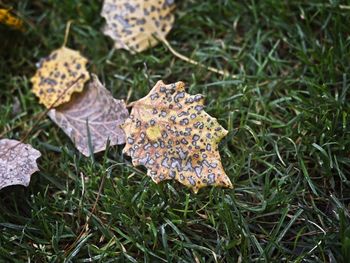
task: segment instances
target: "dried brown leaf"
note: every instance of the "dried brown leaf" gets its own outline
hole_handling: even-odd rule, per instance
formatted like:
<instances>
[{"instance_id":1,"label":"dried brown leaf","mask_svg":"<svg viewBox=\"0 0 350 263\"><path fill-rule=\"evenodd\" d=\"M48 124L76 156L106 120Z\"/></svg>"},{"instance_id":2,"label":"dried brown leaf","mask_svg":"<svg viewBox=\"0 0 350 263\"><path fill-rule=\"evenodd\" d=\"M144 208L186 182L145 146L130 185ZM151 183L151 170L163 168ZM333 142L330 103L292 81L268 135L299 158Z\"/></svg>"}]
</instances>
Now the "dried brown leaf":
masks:
<instances>
[{"instance_id":1,"label":"dried brown leaf","mask_svg":"<svg viewBox=\"0 0 350 263\"><path fill-rule=\"evenodd\" d=\"M160 80L147 96L133 103L133 107L130 116L122 127L127 135L126 145L123 152L132 157L133 165L144 165L148 170L147 174L157 183L164 180L174 179L191 188L196 192L201 188L209 185L231 187L232 185L222 166L217 144L228 133L216 120L204 111L202 95L190 95L186 93L183 82L166 85Z\"/></svg>"},{"instance_id":2,"label":"dried brown leaf","mask_svg":"<svg viewBox=\"0 0 350 263\"><path fill-rule=\"evenodd\" d=\"M36 160L42 155L38 150L34 149L31 145L22 143L20 141L7 139L1 139L0 142L0 189L12 185L21 185L28 186L29 184L31 175L35 172L39 170L37 166Z\"/></svg>"},{"instance_id":3,"label":"dried brown leaf","mask_svg":"<svg viewBox=\"0 0 350 263\"><path fill-rule=\"evenodd\" d=\"M126 119L129 115L124 102L125 101L114 99L109 91L103 86L95 75L92 75L92 79L88 84L83 92L78 94L74 94L70 102L49 111L48 114L51 119L71 138L78 150L86 156L90 156L89 139L90 136L93 153L96 153L105 150L108 139L111 146L125 143L125 137L124 132L120 126Z\"/></svg>"}]
</instances>

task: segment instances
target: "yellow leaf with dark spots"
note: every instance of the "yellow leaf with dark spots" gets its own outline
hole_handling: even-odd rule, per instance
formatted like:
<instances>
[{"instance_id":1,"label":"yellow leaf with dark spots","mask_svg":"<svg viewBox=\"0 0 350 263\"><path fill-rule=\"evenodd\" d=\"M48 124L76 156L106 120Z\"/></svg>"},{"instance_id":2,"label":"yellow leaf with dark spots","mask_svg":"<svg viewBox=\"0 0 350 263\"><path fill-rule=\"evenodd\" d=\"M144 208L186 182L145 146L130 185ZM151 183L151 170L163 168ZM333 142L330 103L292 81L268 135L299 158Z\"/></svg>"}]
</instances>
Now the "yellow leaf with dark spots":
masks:
<instances>
[{"instance_id":1,"label":"yellow leaf with dark spots","mask_svg":"<svg viewBox=\"0 0 350 263\"><path fill-rule=\"evenodd\" d=\"M101 14L106 20L106 24L103 30L105 34L111 37L115 42L115 47L118 49L122 48L134 52L140 52L150 47L154 46L158 43L158 39L165 40L165 37L172 28L174 21L174 16L171 11L174 9L174 0L137 0L131 1L109 0L105 0L103 6Z\"/></svg>"},{"instance_id":2,"label":"yellow leaf with dark spots","mask_svg":"<svg viewBox=\"0 0 350 263\"><path fill-rule=\"evenodd\" d=\"M4 24L11 27L21 30L23 30L23 21L12 14L10 9L0 9L0 23Z\"/></svg>"},{"instance_id":3,"label":"yellow leaf with dark spots","mask_svg":"<svg viewBox=\"0 0 350 263\"><path fill-rule=\"evenodd\" d=\"M148 170L147 174L157 183L161 181L174 179L191 188L196 192L203 187L211 185L216 186L233 187L223 168L218 148L218 144L227 132L216 119L207 114L204 110L202 95L190 95L186 93L183 81L166 85L160 80L147 96L133 103L133 107L130 116L122 126L126 134L126 145L123 152L132 157L133 165L144 165Z\"/></svg>"},{"instance_id":4,"label":"yellow leaf with dark spots","mask_svg":"<svg viewBox=\"0 0 350 263\"><path fill-rule=\"evenodd\" d=\"M38 68L35 74L31 79L33 85L32 92L39 98L39 102L43 104L48 108L56 107L66 102L70 101L71 95L75 92L82 92L85 83L90 79L90 77L86 67L88 60L77 51L62 46L61 48L54 51L47 57L42 59L39 63Z\"/></svg>"}]
</instances>

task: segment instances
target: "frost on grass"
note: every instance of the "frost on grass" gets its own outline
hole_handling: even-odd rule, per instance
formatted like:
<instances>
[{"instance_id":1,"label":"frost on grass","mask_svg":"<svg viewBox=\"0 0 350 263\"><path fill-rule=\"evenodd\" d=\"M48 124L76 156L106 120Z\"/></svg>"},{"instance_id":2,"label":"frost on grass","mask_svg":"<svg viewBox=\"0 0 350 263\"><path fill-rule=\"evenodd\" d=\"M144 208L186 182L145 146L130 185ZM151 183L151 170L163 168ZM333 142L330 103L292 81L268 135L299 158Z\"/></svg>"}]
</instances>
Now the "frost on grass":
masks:
<instances>
[{"instance_id":1,"label":"frost on grass","mask_svg":"<svg viewBox=\"0 0 350 263\"><path fill-rule=\"evenodd\" d=\"M160 80L147 96L133 103L133 107L130 116L123 126L127 137L124 152L132 157L133 165L144 165L148 170L147 174L157 183L164 180L174 179L191 188L196 192L201 188L210 185L228 187L233 187L222 166L217 144L228 133L216 120L204 111L202 95L190 95L186 93L183 82L166 85Z\"/></svg>"},{"instance_id":2,"label":"frost on grass","mask_svg":"<svg viewBox=\"0 0 350 263\"><path fill-rule=\"evenodd\" d=\"M37 166L36 160L42 155L38 150L34 149L31 145L22 143L16 140L5 139L1 139L0 142L0 189L12 185L21 185L28 186L29 184L31 175L35 172L39 170Z\"/></svg>"},{"instance_id":3,"label":"frost on grass","mask_svg":"<svg viewBox=\"0 0 350 263\"><path fill-rule=\"evenodd\" d=\"M123 100L114 99L109 91L103 86L95 75L92 75L92 79L87 85L85 89L82 93L74 94L70 102L49 111L48 115L71 139L74 143L77 149L86 156L90 156L90 146L93 153L99 152L105 150L108 141L111 146L125 143L125 135L120 126L126 119L129 115Z\"/></svg>"},{"instance_id":4,"label":"frost on grass","mask_svg":"<svg viewBox=\"0 0 350 263\"><path fill-rule=\"evenodd\" d=\"M140 52L158 43L158 39L165 39L165 37L172 28L174 21L174 16L172 13L174 6L174 0L137 0L131 1L109 0L105 0L103 6L101 14L106 20L106 24L103 30L104 33L112 38L115 42L115 47L118 49L126 49L132 52Z\"/></svg>"}]
</instances>

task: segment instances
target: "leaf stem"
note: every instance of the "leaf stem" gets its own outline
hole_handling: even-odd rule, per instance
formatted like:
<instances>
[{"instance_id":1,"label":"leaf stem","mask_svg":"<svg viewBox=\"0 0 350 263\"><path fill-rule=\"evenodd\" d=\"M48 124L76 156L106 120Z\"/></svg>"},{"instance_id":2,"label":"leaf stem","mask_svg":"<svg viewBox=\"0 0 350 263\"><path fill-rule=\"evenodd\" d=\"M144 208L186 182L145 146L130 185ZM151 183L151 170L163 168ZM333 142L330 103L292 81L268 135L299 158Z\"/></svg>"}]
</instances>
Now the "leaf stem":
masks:
<instances>
[{"instance_id":1,"label":"leaf stem","mask_svg":"<svg viewBox=\"0 0 350 263\"><path fill-rule=\"evenodd\" d=\"M215 73L228 77L235 78L235 79L238 78L237 75L233 75L226 71L220 70L210 66L207 66L201 63L186 56L179 53L175 50L173 48L169 42L164 38L161 38L161 40L166 46L173 55L184 61L194 65L199 66L208 70Z\"/></svg>"},{"instance_id":2,"label":"leaf stem","mask_svg":"<svg viewBox=\"0 0 350 263\"><path fill-rule=\"evenodd\" d=\"M73 20L69 20L66 25L64 40L63 45L61 46L65 47L67 43L69 35L71 25L73 22Z\"/></svg>"}]
</instances>

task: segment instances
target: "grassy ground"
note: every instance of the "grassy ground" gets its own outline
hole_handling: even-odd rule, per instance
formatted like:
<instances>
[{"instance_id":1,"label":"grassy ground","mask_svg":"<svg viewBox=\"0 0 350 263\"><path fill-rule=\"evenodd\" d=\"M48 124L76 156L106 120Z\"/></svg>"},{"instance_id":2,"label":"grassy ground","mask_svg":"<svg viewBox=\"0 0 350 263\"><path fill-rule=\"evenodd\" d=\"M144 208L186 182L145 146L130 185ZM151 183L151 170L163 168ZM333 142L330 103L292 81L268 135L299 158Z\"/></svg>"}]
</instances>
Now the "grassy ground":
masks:
<instances>
[{"instance_id":1,"label":"grassy ground","mask_svg":"<svg viewBox=\"0 0 350 263\"><path fill-rule=\"evenodd\" d=\"M207 188L195 195L175 182L167 182L156 186L145 174L145 170L132 168L129 159L121 155L122 147L114 147L89 159L79 154L64 133L47 118L42 119L26 141L42 152L39 162L40 172L35 174L29 187L9 187L0 191L0 262L102 262L349 262L350 254L349 231L350 171L350 108L349 104L350 66L350 8L345 1L282 1L278 0L248 1L225 0L177 1L176 22L167 39L179 51L206 64L225 69L238 75L238 79L225 78L175 59L162 44L141 54L132 55L125 51L111 51L112 41L99 32L104 20L99 15L102 1L56 0L25 0L21 1L0 1L2 6L13 6L30 24L23 33L0 26L0 133L5 137L21 139L35 122L33 118L45 110L30 90L30 77L35 73L35 63L63 43L66 21L74 19L68 46L81 51L91 61L89 71L96 73L117 98L125 98L132 89L131 101L143 97L158 79L162 79L168 83L180 80L187 82L190 94L201 93L206 95L207 111L231 132L221 144L220 151L225 169L235 186L235 190ZM102 190L94 211L91 216L100 186ZM13 112L13 104L20 104L20 111Z\"/></svg>"}]
</instances>

